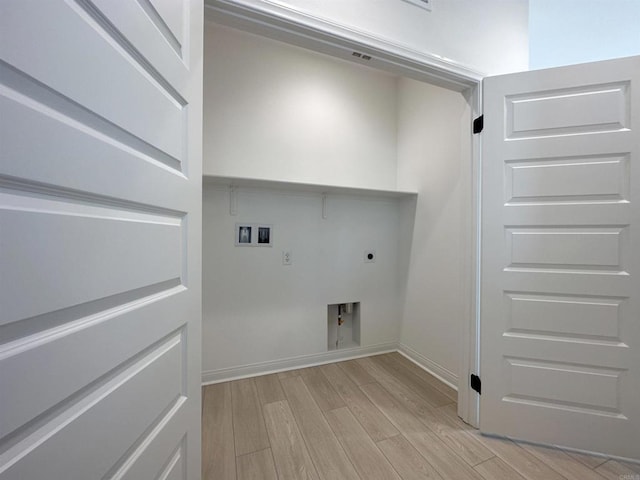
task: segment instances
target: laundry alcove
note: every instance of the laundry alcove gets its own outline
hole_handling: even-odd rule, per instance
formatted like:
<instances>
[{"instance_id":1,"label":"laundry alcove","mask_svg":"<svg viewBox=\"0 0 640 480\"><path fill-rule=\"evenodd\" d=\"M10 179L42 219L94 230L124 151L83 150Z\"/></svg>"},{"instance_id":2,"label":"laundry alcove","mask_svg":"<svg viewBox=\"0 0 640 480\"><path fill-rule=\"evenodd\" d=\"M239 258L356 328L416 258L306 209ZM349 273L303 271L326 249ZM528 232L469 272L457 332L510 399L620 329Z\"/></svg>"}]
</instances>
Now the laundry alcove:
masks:
<instances>
[{"instance_id":1,"label":"laundry alcove","mask_svg":"<svg viewBox=\"0 0 640 480\"><path fill-rule=\"evenodd\" d=\"M467 323L471 296L466 282L471 238L471 108L463 93L380 69L361 56L339 58L224 25L224 19L210 17L205 24L203 248L203 382L207 383L392 350L400 350L452 385L458 385L461 326ZM328 349L327 306L342 303L347 299L359 300L359 338L347 348ZM266 248L241 248L234 245L234 227L240 222L272 224L273 246ZM365 253L375 251L375 261L366 261ZM290 264L284 264L284 254L290 255Z\"/></svg>"}]
</instances>

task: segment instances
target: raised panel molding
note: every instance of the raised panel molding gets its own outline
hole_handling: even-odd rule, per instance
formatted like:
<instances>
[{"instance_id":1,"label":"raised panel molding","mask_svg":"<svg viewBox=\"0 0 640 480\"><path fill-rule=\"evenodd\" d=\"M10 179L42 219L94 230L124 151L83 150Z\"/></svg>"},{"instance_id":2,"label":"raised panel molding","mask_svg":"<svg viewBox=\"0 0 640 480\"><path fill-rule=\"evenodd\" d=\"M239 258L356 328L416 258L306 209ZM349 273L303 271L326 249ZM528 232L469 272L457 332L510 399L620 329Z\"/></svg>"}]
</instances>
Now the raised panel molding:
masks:
<instances>
[{"instance_id":1,"label":"raised panel molding","mask_svg":"<svg viewBox=\"0 0 640 480\"><path fill-rule=\"evenodd\" d=\"M560 340L594 342L605 342L620 345L620 324L625 298L605 297L518 292L506 292L505 297L507 313L506 336L517 336L527 338L554 337Z\"/></svg>"},{"instance_id":2,"label":"raised panel molding","mask_svg":"<svg viewBox=\"0 0 640 480\"><path fill-rule=\"evenodd\" d=\"M630 122L630 109L629 82L611 84L597 85L507 96L505 100L506 117L505 140L516 139L615 131L628 129Z\"/></svg>"},{"instance_id":3,"label":"raised panel molding","mask_svg":"<svg viewBox=\"0 0 640 480\"><path fill-rule=\"evenodd\" d=\"M149 17L158 30L161 32L167 42L176 52L180 57L184 58L183 52L185 16L189 13L184 0L138 0L138 2L144 10L148 13Z\"/></svg>"},{"instance_id":4,"label":"raised panel molding","mask_svg":"<svg viewBox=\"0 0 640 480\"><path fill-rule=\"evenodd\" d=\"M49 133L47 127L65 131L65 135L82 135L89 138L96 143L99 141L113 145L124 151L150 159L178 171L182 169L181 159L171 155L149 142L142 139L93 111L83 108L66 96L45 87L39 82L25 74L10 67L0 61L0 101L6 118L13 118L17 125L8 124L2 133L4 146L8 151L17 153L25 149L33 153L33 148L46 140L34 138L34 142L24 145L17 143L16 137L10 135L12 131L22 127L22 122L29 122L29 127L34 128L35 124L30 122L46 122L46 127L36 130L33 135L42 131ZM56 149L61 152L65 150L78 150L59 140L47 142L47 147ZM29 128L20 132L29 132Z\"/></svg>"},{"instance_id":5,"label":"raised panel molding","mask_svg":"<svg viewBox=\"0 0 640 480\"><path fill-rule=\"evenodd\" d=\"M47 470L51 478L92 478L97 475L102 478L128 458L127 451L130 445L136 445L143 440L138 437L141 431L153 430L159 423L166 422L167 413L175 414L185 402L186 366L183 361L185 344L184 332L180 331L173 335L115 375L96 386L84 396L67 405L65 409L52 418L44 420L25 432L22 439L0 454L0 479L27 478L39 478L38 472ZM65 458L73 451L74 462L48 462L53 458ZM101 455L97 457L88 454L88 449L100 449ZM111 423L102 422L103 418L111 418ZM125 415L126 411L135 412L135 415Z\"/></svg>"},{"instance_id":6,"label":"raised panel molding","mask_svg":"<svg viewBox=\"0 0 640 480\"><path fill-rule=\"evenodd\" d=\"M578 157L540 159L509 161L505 161L505 201L508 205L515 204L540 204L564 202L580 202L599 203L628 202L630 185L629 170L629 153L618 155L605 155L582 158Z\"/></svg>"},{"instance_id":7,"label":"raised panel molding","mask_svg":"<svg viewBox=\"0 0 640 480\"><path fill-rule=\"evenodd\" d=\"M3 227L0 234L3 287L0 291L0 303L6 306L0 324L7 324L164 282L175 280L180 284L186 259L182 243L184 225L181 217L148 213L103 205L90 205L76 200L25 192L0 193L1 202L0 217ZM38 298L26 298L21 294L27 287L41 292ZM45 238L48 244L45 252L34 246ZM65 272L66 283L62 284L57 279L61 272ZM15 258L26 258L28 263L16 262ZM31 236L25 239L23 231L31 231ZM99 276L93 274L97 271L105 272ZM26 252L41 252L37 256Z\"/></svg>"},{"instance_id":8,"label":"raised panel molding","mask_svg":"<svg viewBox=\"0 0 640 480\"><path fill-rule=\"evenodd\" d=\"M0 391L0 400L3 405L12 405L11 414L0 416L0 438L7 436L24 426L32 418L38 417L72 396L77 396L86 385L102 381L122 365L135 359L138 352L151 348L149 342L160 343L184 324L178 313L183 302L180 295L185 289L182 285L126 302L119 302L112 308L99 308L94 315L80 310L77 320L65 311L62 315L67 321L43 330L43 325L39 323L33 326L33 331L0 346L0 383L3 387ZM0 331L3 338L13 332L2 327ZM40 387L55 379L46 390ZM90 357L90 362L78 361ZM28 376L30 382L23 381ZM168 314L168 318L161 315Z\"/></svg>"},{"instance_id":9,"label":"raised panel molding","mask_svg":"<svg viewBox=\"0 0 640 480\"><path fill-rule=\"evenodd\" d=\"M46 2L38 6L37 15L32 15L28 1L12 5L13 22L9 23L5 34L24 46L19 57L8 46L4 49L0 45L0 55L14 66L9 67L3 62L3 84L5 71L11 69L20 76L60 99L127 132L181 163L186 153L185 135L186 131L186 100L145 58L111 23L100 11L84 0L64 3ZM41 58L37 44L43 42L57 45L58 49L66 51L65 56L60 58ZM85 67L70 79L66 72L66 62L84 62ZM56 29L46 28L50 18L57 18L60 26ZM77 42L74 38L84 38L86 42ZM117 83L109 80L116 77L120 79ZM102 91L104 95L95 95L95 91ZM35 43L30 40L37 37L40 41ZM126 84L129 88L124 89L120 86Z\"/></svg>"},{"instance_id":10,"label":"raised panel molding","mask_svg":"<svg viewBox=\"0 0 640 480\"><path fill-rule=\"evenodd\" d=\"M505 374L508 386L503 401L536 404L576 411L596 411L603 415L622 416L620 401L620 381L624 370L590 366L511 357L505 357ZM588 389L582 388L585 384L589 385Z\"/></svg>"},{"instance_id":11,"label":"raised panel molding","mask_svg":"<svg viewBox=\"0 0 640 480\"><path fill-rule=\"evenodd\" d=\"M623 253L625 242L626 227L570 227L551 227L539 228L535 227L507 228L505 232L506 237L507 269L554 269L560 271L624 272Z\"/></svg>"}]
</instances>

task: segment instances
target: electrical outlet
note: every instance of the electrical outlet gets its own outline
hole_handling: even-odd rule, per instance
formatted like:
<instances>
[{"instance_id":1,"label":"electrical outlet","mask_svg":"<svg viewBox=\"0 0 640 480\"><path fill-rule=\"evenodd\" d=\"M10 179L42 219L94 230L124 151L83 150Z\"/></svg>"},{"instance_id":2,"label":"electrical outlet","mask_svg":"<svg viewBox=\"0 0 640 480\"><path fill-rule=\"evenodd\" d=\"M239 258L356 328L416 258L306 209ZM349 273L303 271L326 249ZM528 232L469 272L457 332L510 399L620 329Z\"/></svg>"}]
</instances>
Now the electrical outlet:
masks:
<instances>
[{"instance_id":1,"label":"electrical outlet","mask_svg":"<svg viewBox=\"0 0 640 480\"><path fill-rule=\"evenodd\" d=\"M287 250L282 252L282 261L283 265L292 265L292 255L291 251Z\"/></svg>"},{"instance_id":2,"label":"electrical outlet","mask_svg":"<svg viewBox=\"0 0 640 480\"><path fill-rule=\"evenodd\" d=\"M364 253L364 262L367 263L374 263L376 260L376 254L375 250L366 250Z\"/></svg>"}]
</instances>

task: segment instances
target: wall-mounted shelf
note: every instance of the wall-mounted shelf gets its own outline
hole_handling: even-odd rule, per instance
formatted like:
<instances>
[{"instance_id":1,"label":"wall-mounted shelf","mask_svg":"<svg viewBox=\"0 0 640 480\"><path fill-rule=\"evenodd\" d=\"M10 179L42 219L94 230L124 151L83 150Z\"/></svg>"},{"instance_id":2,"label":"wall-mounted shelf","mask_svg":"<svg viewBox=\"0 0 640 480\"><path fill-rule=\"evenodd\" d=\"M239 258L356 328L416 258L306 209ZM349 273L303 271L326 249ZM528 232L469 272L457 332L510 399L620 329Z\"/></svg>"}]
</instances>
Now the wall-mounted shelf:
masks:
<instances>
[{"instance_id":1,"label":"wall-mounted shelf","mask_svg":"<svg viewBox=\"0 0 640 480\"><path fill-rule=\"evenodd\" d=\"M307 192L322 194L334 194L351 195L372 196L392 198L402 198L416 196L418 192L382 189L373 189L347 186L305 183L264 179L203 175L203 185L207 185L246 188L253 188L277 190Z\"/></svg>"}]
</instances>

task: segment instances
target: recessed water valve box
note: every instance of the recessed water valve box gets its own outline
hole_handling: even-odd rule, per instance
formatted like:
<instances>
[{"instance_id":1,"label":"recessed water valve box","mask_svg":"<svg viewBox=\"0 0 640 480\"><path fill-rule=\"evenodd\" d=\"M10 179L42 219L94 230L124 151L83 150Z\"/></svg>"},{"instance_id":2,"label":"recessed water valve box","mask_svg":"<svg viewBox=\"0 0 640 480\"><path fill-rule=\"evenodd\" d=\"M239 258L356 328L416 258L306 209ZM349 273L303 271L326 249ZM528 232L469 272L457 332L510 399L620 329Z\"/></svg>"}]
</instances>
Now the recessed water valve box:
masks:
<instances>
[{"instance_id":1,"label":"recessed water valve box","mask_svg":"<svg viewBox=\"0 0 640 480\"><path fill-rule=\"evenodd\" d=\"M356 347L360 345L360 302L346 302L338 304L330 304L327 309L328 335L328 350L332 350Z\"/></svg>"}]
</instances>

